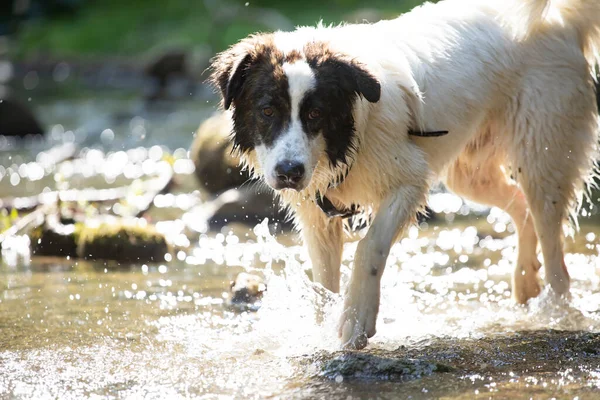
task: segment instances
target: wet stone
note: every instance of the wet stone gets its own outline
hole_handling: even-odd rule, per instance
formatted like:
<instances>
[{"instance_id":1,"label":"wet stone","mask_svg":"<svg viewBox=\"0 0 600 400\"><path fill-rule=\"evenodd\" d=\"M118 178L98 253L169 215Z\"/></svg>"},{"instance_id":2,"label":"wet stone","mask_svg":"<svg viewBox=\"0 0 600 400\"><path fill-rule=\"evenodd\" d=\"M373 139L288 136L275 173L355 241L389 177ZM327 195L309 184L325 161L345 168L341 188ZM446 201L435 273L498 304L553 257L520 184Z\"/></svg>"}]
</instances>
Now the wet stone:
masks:
<instances>
[{"instance_id":1,"label":"wet stone","mask_svg":"<svg viewBox=\"0 0 600 400\"><path fill-rule=\"evenodd\" d=\"M75 230L75 225L60 225L51 227L47 226L38 227L30 233L30 239L32 254L40 256L77 257L77 238L78 234Z\"/></svg>"},{"instance_id":2,"label":"wet stone","mask_svg":"<svg viewBox=\"0 0 600 400\"><path fill-rule=\"evenodd\" d=\"M227 302L229 307L239 311L255 311L260 308L262 296L267 289L267 287L262 278L256 275L245 273L243 272L238 274L235 280L230 283L230 296Z\"/></svg>"},{"instance_id":3,"label":"wet stone","mask_svg":"<svg viewBox=\"0 0 600 400\"><path fill-rule=\"evenodd\" d=\"M443 364L420 359L397 356L392 352L386 352L378 350L369 350L361 352L346 352L324 353L317 355L315 362L319 371L319 376L338 381L340 377L344 380L373 380L400 381L416 379L437 372L450 372L452 368Z\"/></svg>"},{"instance_id":4,"label":"wet stone","mask_svg":"<svg viewBox=\"0 0 600 400\"><path fill-rule=\"evenodd\" d=\"M600 361L598 353L589 350L600 348L600 334L590 332L547 330L540 331L521 331L499 336L487 337L479 339L455 339L451 343L446 339L439 339L433 340L424 347L400 350L395 351L410 357L428 357L436 361L446 363L458 370L466 372L484 374L492 372L503 372L526 373L534 364L539 371L556 372L571 366L577 368L583 363L596 362Z\"/></svg>"},{"instance_id":5,"label":"wet stone","mask_svg":"<svg viewBox=\"0 0 600 400\"><path fill-rule=\"evenodd\" d=\"M190 151L190 156L194 163L196 176L199 185L206 193L218 196L231 189L237 190L237 201L227 202L217 209L210 220L211 227L216 228L235 221L253 225L260 223L265 217L287 228L291 227L286 211L280 207L271 190L260 190L262 185L252 181L249 173L240 167L240 160L236 152L232 151L231 132L233 128L230 114L226 112L217 112L200 125Z\"/></svg>"},{"instance_id":6,"label":"wet stone","mask_svg":"<svg viewBox=\"0 0 600 400\"><path fill-rule=\"evenodd\" d=\"M230 138L230 134L233 129L230 114L218 112L201 124L197 132L189 154L195 165L196 176L201 187L209 193L218 194L231 188L238 187L247 182L251 176L239 166L240 160L232 150L232 144Z\"/></svg>"},{"instance_id":7,"label":"wet stone","mask_svg":"<svg viewBox=\"0 0 600 400\"><path fill-rule=\"evenodd\" d=\"M600 360L600 333L569 331L546 330L508 333L504 335L477 339L435 338L410 346L402 346L394 350L370 349L359 351L321 352L300 361L304 368L311 364L318 371L314 379L326 379L334 381L362 380L381 381L405 381L423 378L438 373L451 373L457 376L468 374L487 376L502 374L528 374L534 372L547 374L558 373L569 368L585 376L581 369L582 365L596 365Z\"/></svg>"},{"instance_id":8,"label":"wet stone","mask_svg":"<svg viewBox=\"0 0 600 400\"><path fill-rule=\"evenodd\" d=\"M142 227L108 223L103 223L93 228L80 221L74 224L64 224L57 223L36 228L30 234L30 241L33 254L37 256L56 256L87 259L88 260L112 260L120 262L158 262L164 260L164 255L169 252L170 248L164 236L156 231L152 226Z\"/></svg>"},{"instance_id":9,"label":"wet stone","mask_svg":"<svg viewBox=\"0 0 600 400\"><path fill-rule=\"evenodd\" d=\"M78 245L78 254L81 258L94 260L95 259L106 259L127 262L159 262L164 260L164 255L170 251L169 247L164 236L151 227L142 227L107 224L102 224L96 228L87 228L83 230L79 238Z\"/></svg>"},{"instance_id":10,"label":"wet stone","mask_svg":"<svg viewBox=\"0 0 600 400\"><path fill-rule=\"evenodd\" d=\"M44 129L28 104L17 99L12 96L5 97L0 102L0 121L3 121L0 125L0 135L7 136L13 136L24 137L28 135L43 135ZM2 92L3 87L0 86L0 92Z\"/></svg>"}]
</instances>

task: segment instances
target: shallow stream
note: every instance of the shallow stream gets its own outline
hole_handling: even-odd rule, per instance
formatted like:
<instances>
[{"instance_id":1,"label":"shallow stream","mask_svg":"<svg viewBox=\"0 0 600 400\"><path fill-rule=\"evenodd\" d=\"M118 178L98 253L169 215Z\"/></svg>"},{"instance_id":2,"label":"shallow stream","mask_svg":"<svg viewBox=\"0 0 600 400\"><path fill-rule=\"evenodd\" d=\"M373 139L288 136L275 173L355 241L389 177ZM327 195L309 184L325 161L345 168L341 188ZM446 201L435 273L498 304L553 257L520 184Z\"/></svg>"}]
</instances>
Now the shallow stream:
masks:
<instances>
[{"instance_id":1,"label":"shallow stream","mask_svg":"<svg viewBox=\"0 0 600 400\"><path fill-rule=\"evenodd\" d=\"M335 361L362 355L340 352L335 328L343 298L317 290L311 284L306 252L291 233L272 236L266 222L253 228L235 224L202 233L186 231L178 217L162 228L179 247L161 263L134 266L30 256L27 236L18 236L4 244L0 269L0 398L236 398L451 398L598 398L600 394L600 225L596 217L581 220L581 227L574 240L568 240L566 263L572 278L572 299L557 302L547 290L526 306L515 306L510 299L510 274L516 255L514 229L503 212L468 206L452 195L436 194L431 203L437 218L410 230L406 238L393 247L383 279L382 300L377 333L364 353L371 363L380 364L391 358L406 364L405 370L391 374L368 367L351 376L336 368ZM183 102L170 110L142 111L135 100L88 92L87 96L62 96L60 101L42 97L36 105L44 121L54 121L50 137L45 143L9 145L0 154L0 189L5 196L33 194L66 181L75 186L100 181L107 186L126 183L136 178L122 175L132 158L159 160L155 153L170 151L183 161L193 131L211 108L196 110L198 101ZM241 270L264 276L268 288L259 311L239 313L227 306L229 283ZM37 150L71 141L88 148L89 176L76 164L62 171L35 168ZM345 246L342 283L348 279L356 241ZM122 172L103 173L124 156ZM170 220L167 207L163 219ZM160 210L153 215L160 221Z\"/></svg>"}]
</instances>

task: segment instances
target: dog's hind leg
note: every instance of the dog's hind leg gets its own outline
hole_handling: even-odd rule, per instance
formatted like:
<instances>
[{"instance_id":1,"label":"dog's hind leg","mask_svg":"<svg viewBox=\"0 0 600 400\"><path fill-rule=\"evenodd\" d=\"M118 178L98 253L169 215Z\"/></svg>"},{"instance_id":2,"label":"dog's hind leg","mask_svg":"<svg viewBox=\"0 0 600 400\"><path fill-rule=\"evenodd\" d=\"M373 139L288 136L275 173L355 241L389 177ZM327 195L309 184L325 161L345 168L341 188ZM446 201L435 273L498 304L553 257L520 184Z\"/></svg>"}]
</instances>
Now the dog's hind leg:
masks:
<instances>
[{"instance_id":1,"label":"dog's hind leg","mask_svg":"<svg viewBox=\"0 0 600 400\"><path fill-rule=\"evenodd\" d=\"M562 71L546 71L543 80L538 75L536 81L523 83L525 88L513 105L514 115L508 119L514 122L508 155L511 159L517 181L523 190L531 211L543 254L546 281L557 295L565 295L569 292L570 278L564 261L563 240L563 226L576 208L585 181L592 165L592 157L596 148L597 132L597 113L591 79L586 83L583 73L580 77L566 75Z\"/></svg>"},{"instance_id":2,"label":"dog's hind leg","mask_svg":"<svg viewBox=\"0 0 600 400\"><path fill-rule=\"evenodd\" d=\"M540 166L532 166L531 163L535 160L531 160L530 165L518 167L522 172L519 177L522 186L527 198L538 234L544 259L545 279L550 285L556 294L563 295L569 292L570 278L564 261L563 242L563 225L568 217L569 203L572 200L570 194L572 183L558 168L554 171L547 171L548 177L560 178L555 180L543 179L537 171L524 172L527 170L534 169L541 170Z\"/></svg>"},{"instance_id":3,"label":"dog's hind leg","mask_svg":"<svg viewBox=\"0 0 600 400\"><path fill-rule=\"evenodd\" d=\"M511 182L501 168L501 159L494 157L481 162L474 161L466 152L448 169L445 182L449 189L461 196L481 204L498 207L510 215L517 230L518 238L518 256L512 278L512 285L513 297L517 303L524 303L529 299L537 296L540 292L540 287L537 276L540 265L536 255L537 239L532 217L529 212L525 196L517 186Z\"/></svg>"}]
</instances>

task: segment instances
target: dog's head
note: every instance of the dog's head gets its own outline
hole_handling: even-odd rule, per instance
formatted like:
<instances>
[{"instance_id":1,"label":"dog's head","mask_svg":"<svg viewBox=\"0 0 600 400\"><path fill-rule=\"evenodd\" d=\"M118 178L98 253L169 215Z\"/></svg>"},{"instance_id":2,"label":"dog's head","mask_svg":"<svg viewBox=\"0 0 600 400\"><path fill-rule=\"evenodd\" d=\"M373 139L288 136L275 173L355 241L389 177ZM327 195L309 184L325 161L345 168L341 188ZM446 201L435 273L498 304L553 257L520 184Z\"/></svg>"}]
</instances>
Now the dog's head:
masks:
<instances>
[{"instance_id":1,"label":"dog's head","mask_svg":"<svg viewBox=\"0 0 600 400\"><path fill-rule=\"evenodd\" d=\"M294 49L285 51L278 47L274 35L256 35L243 40L213 59L211 80L221 90L224 109L233 108L233 139L235 147L243 153L252 155L269 186L275 189L294 189L300 191L309 185L320 160L328 160L328 168L335 168L348 162L348 158L356 148L355 125L353 110L356 101L361 97L370 102L377 102L380 97L380 83L362 65L345 55L333 52L325 43L309 41Z\"/></svg>"}]
</instances>

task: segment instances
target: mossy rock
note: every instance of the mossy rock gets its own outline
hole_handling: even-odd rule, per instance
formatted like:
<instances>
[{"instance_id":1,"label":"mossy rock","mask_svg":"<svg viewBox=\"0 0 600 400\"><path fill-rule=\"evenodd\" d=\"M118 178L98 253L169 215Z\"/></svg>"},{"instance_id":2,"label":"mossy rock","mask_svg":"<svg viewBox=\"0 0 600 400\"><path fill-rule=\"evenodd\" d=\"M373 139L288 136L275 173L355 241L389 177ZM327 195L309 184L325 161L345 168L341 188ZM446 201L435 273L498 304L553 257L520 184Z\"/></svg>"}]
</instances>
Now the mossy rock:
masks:
<instances>
[{"instance_id":1,"label":"mossy rock","mask_svg":"<svg viewBox=\"0 0 600 400\"><path fill-rule=\"evenodd\" d=\"M226 112L217 112L202 123L198 129L190 150L190 154L195 166L196 176L202 188L212 194L217 194L232 188L239 187L249 179L249 175L239 167L240 159L232 151L232 145L230 136L233 128L230 114Z\"/></svg>"},{"instance_id":2,"label":"mossy rock","mask_svg":"<svg viewBox=\"0 0 600 400\"><path fill-rule=\"evenodd\" d=\"M101 224L96 227L85 227L81 232L78 242L77 252L79 257L87 260L104 259L115 260L125 262L158 262L164 260L164 255L169 252L169 247L163 235L159 233L152 227L144 227L107 224Z\"/></svg>"},{"instance_id":3,"label":"mossy rock","mask_svg":"<svg viewBox=\"0 0 600 400\"><path fill-rule=\"evenodd\" d=\"M54 224L50 226L46 225L34 229L30 234L31 249L33 254L39 256L54 256L78 258L89 260L113 260L121 262L158 262L164 260L164 255L171 250L163 235L159 233L151 226L143 227L118 224L101 223L97 226L88 226L80 222L68 225Z\"/></svg>"},{"instance_id":4,"label":"mossy rock","mask_svg":"<svg viewBox=\"0 0 600 400\"><path fill-rule=\"evenodd\" d=\"M33 255L44 256L77 257L77 243L81 227L78 223L71 225L59 225L59 227L50 227L46 225L40 226L34 229L30 233L31 250Z\"/></svg>"}]
</instances>

